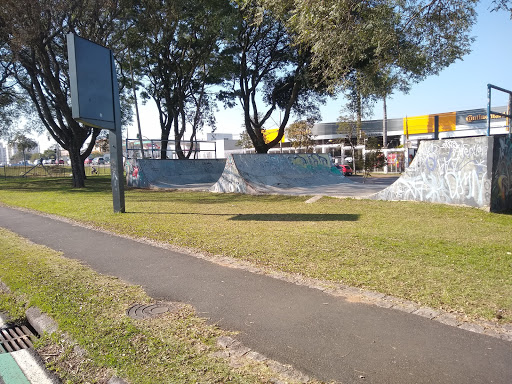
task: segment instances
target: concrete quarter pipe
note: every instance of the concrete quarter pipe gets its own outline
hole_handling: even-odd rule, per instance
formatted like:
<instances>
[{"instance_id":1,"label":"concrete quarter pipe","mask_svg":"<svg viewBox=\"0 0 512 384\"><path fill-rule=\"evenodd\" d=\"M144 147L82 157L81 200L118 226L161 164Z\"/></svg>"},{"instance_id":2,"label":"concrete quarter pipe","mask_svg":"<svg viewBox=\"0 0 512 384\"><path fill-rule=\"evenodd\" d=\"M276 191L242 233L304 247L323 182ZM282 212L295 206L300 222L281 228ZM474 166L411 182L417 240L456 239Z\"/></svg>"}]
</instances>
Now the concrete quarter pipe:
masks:
<instances>
[{"instance_id":1,"label":"concrete quarter pipe","mask_svg":"<svg viewBox=\"0 0 512 384\"><path fill-rule=\"evenodd\" d=\"M224 171L217 182L209 190L213 192L224 193L241 193L250 194L279 193L291 189L324 186L351 182L342 176L338 169L332 165L330 154L313 154L233 154L228 157Z\"/></svg>"},{"instance_id":2,"label":"concrete quarter pipe","mask_svg":"<svg viewBox=\"0 0 512 384\"><path fill-rule=\"evenodd\" d=\"M372 196L371 199L386 200L398 200L421 201L437 203L463 205L499 212L512 211L512 142L508 136L476 137L426 141L421 142L414 160L406 171L394 184Z\"/></svg>"},{"instance_id":3,"label":"concrete quarter pipe","mask_svg":"<svg viewBox=\"0 0 512 384\"><path fill-rule=\"evenodd\" d=\"M127 184L129 187L144 188L172 188L195 187L199 189L207 189L218 180L224 170L225 164L225 159L174 160L146 159L129 159L126 163Z\"/></svg>"}]
</instances>

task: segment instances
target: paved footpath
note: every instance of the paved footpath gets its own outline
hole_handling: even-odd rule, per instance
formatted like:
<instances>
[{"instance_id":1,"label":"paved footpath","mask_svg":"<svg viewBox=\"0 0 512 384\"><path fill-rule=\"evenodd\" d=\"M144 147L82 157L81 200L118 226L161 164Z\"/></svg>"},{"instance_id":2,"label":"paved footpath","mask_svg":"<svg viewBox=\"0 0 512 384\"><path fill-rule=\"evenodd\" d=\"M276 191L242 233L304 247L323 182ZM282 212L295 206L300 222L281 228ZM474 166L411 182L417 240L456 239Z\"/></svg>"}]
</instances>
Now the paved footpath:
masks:
<instances>
[{"instance_id":1,"label":"paved footpath","mask_svg":"<svg viewBox=\"0 0 512 384\"><path fill-rule=\"evenodd\" d=\"M202 259L77 226L42 216L0 207L0 225L35 242L63 252L66 257L81 260L100 273L116 276L130 283L141 285L156 300L185 302L194 306L199 316L205 317L225 329L239 331L238 339L246 346L284 364L290 364L300 371L320 380L335 380L345 383L461 383L512 383L512 342L452 327L417 315L367 304L351 302L315 289L297 285L241 269L224 267Z\"/></svg>"}]
</instances>

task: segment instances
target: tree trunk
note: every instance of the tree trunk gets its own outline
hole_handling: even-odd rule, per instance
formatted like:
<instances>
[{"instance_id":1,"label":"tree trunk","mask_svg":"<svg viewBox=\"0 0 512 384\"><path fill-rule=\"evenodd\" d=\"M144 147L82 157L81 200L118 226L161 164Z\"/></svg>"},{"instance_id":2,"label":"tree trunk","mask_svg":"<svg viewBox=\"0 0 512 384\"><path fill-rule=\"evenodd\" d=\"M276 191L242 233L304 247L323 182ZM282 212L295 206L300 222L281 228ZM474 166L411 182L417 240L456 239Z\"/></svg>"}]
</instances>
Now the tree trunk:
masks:
<instances>
[{"instance_id":1,"label":"tree trunk","mask_svg":"<svg viewBox=\"0 0 512 384\"><path fill-rule=\"evenodd\" d=\"M177 115L174 121L175 145L175 149L178 159L182 160L186 159L186 157L181 145L183 135L182 132L184 131L180 131L180 120ZM185 120L182 112L180 115L182 122L183 127L185 124Z\"/></svg>"},{"instance_id":2,"label":"tree trunk","mask_svg":"<svg viewBox=\"0 0 512 384\"><path fill-rule=\"evenodd\" d=\"M85 174L84 161L80 154L80 148L76 148L75 144L68 147L69 156L71 161L73 184L73 188L85 188Z\"/></svg>"},{"instance_id":3,"label":"tree trunk","mask_svg":"<svg viewBox=\"0 0 512 384\"><path fill-rule=\"evenodd\" d=\"M167 159L167 149L168 145L171 126L171 124L168 120L167 123L164 125L161 124L161 146L160 150L161 154L160 158L163 160Z\"/></svg>"},{"instance_id":4,"label":"tree trunk","mask_svg":"<svg viewBox=\"0 0 512 384\"><path fill-rule=\"evenodd\" d=\"M167 131L162 131L161 134L161 146L160 150L161 154L160 158L163 160L167 159L167 150L169 138L169 132Z\"/></svg>"}]
</instances>

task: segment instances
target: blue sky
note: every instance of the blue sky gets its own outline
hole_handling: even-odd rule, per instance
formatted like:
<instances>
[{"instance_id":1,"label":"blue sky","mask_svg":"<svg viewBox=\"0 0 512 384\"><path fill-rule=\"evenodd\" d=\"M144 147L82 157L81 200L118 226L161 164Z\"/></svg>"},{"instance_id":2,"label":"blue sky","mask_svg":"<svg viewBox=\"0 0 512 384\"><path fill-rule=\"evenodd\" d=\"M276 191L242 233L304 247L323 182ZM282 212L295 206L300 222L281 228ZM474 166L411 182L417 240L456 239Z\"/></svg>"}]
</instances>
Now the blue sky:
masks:
<instances>
[{"instance_id":1,"label":"blue sky","mask_svg":"<svg viewBox=\"0 0 512 384\"><path fill-rule=\"evenodd\" d=\"M512 53L508 42L512 36L512 21L509 13L503 11L497 12L490 12L491 0L483 0L477 8L478 16L477 23L470 34L477 38L473 44L471 53L444 70L437 76L430 77L420 83L413 85L409 94L395 93L387 102L388 118L396 118L479 108L485 108L487 104L487 84L492 84L512 91ZM338 100L328 103L322 110L322 122L336 121L342 100ZM506 105L508 101L508 95L500 92L492 91L492 106ZM377 104L374 110L373 119L382 119L382 104Z\"/></svg>"}]
</instances>

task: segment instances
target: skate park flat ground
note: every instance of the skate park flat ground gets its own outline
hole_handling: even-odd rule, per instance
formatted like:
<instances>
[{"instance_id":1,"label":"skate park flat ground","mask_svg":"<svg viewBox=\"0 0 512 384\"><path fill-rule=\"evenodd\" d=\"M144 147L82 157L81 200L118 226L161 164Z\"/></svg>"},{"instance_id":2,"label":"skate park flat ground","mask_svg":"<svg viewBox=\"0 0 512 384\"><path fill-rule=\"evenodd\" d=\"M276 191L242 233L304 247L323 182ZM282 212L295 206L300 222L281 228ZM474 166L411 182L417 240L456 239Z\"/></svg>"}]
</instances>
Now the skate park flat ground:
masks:
<instances>
[{"instance_id":1,"label":"skate park flat ground","mask_svg":"<svg viewBox=\"0 0 512 384\"><path fill-rule=\"evenodd\" d=\"M365 198L383 190L395 182L400 177L395 175L387 175L383 174L376 177L370 177L366 178L361 175L347 176L345 182L337 184L314 185L301 187L283 188L268 186L266 188L268 194L276 194L302 196L320 196ZM170 189L200 191L208 191L212 184L170 184L165 188L158 189Z\"/></svg>"},{"instance_id":2,"label":"skate park flat ground","mask_svg":"<svg viewBox=\"0 0 512 384\"><path fill-rule=\"evenodd\" d=\"M399 176L388 176L370 177L366 178L362 176L357 175L355 176L347 176L345 182L338 184L315 185L300 187L285 188L271 187L267 187L269 193L276 194L291 195L306 196L311 195L318 196L366 198L385 189L397 180Z\"/></svg>"},{"instance_id":3,"label":"skate park flat ground","mask_svg":"<svg viewBox=\"0 0 512 384\"><path fill-rule=\"evenodd\" d=\"M237 338L246 346L284 364L288 364L310 376L325 381L335 380L344 383L512 383L512 353L511 342L432 321L427 317L395 309L348 300L308 286L296 284L239 268L230 268L199 258L99 231L89 229L51 218L0 206L0 225L34 242L63 252L64 257L80 260L98 272L118 277L130 283L143 286L148 294L156 300L184 302L194 306L198 314L225 329L240 332Z\"/></svg>"},{"instance_id":4,"label":"skate park flat ground","mask_svg":"<svg viewBox=\"0 0 512 384\"><path fill-rule=\"evenodd\" d=\"M364 198L383 190L395 182L400 177L396 175L390 175L380 174L376 177L370 177L366 178L361 175L346 176L344 183L336 184L315 185L300 187L284 188L274 187L270 186L266 187L267 193L274 194L305 196L312 195L336 197L351 197ZM201 191L207 191L213 184L168 184L167 189L177 189Z\"/></svg>"}]
</instances>

